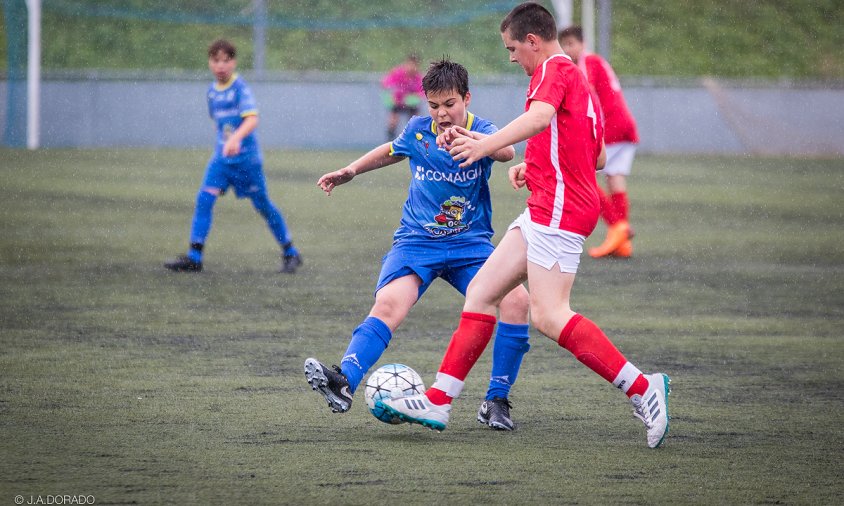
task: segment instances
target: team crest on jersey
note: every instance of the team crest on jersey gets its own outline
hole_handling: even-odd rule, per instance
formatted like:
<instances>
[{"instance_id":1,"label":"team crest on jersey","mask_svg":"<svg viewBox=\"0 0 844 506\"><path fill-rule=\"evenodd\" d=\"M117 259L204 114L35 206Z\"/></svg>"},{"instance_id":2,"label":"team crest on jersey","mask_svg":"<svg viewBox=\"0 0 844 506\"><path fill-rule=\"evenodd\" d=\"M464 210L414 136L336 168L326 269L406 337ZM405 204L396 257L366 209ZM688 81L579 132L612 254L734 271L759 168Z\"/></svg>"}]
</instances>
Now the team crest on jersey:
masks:
<instances>
[{"instance_id":1,"label":"team crest on jersey","mask_svg":"<svg viewBox=\"0 0 844 506\"><path fill-rule=\"evenodd\" d=\"M423 226L434 236L446 236L456 234L466 230L469 228L467 224L463 222L463 214L467 206L465 197L452 196L451 198L443 202L440 207L440 213L434 217L434 221Z\"/></svg>"},{"instance_id":2,"label":"team crest on jersey","mask_svg":"<svg viewBox=\"0 0 844 506\"><path fill-rule=\"evenodd\" d=\"M421 132L417 132L415 136L420 145L424 147L424 152L426 157L427 156L429 155L429 149L430 145L429 141L425 140L423 135Z\"/></svg>"}]
</instances>

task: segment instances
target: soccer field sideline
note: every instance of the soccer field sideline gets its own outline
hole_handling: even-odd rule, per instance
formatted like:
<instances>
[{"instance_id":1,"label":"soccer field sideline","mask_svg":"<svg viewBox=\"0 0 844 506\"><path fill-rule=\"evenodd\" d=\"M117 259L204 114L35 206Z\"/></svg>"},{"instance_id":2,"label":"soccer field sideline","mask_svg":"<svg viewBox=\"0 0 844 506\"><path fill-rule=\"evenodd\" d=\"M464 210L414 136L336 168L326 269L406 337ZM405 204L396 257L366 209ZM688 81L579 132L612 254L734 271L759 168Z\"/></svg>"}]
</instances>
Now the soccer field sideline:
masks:
<instances>
[{"instance_id":1,"label":"soccer field sideline","mask_svg":"<svg viewBox=\"0 0 844 506\"><path fill-rule=\"evenodd\" d=\"M308 355L338 361L350 333L369 308L380 259L397 224L409 174L404 164L361 176L327 198L314 186L318 175L341 166L357 154L340 152L268 152L266 164L270 193L284 212L306 264L296 276L275 276L278 254L269 232L248 203L228 195L219 202L202 275L166 273L160 263L182 250L198 182L208 154L200 150L50 150L35 152L0 150L4 199L0 201L0 276L2 349L0 359L0 502L51 494L91 494L100 503L408 503L764 503L836 504L844 498L841 476L844 327L844 233L841 229L844 165L840 159L817 160L701 157L639 157L630 181L637 249L633 260L603 263L584 257L575 287L575 307L600 324L621 349L650 371L667 371L673 378L671 430L665 449L650 451L625 399L549 340L535 333L513 396L516 433L492 433L473 420L490 372L487 352L454 407L451 426L441 434L405 425L393 427L374 420L359 397L348 415L332 415L304 381L301 364ZM398 332L381 362L410 364L430 383L457 318L461 300L445 283L435 283ZM526 194L508 189L501 163L492 179L494 223L499 234L523 207ZM601 240L600 229L587 245Z\"/></svg>"}]
</instances>

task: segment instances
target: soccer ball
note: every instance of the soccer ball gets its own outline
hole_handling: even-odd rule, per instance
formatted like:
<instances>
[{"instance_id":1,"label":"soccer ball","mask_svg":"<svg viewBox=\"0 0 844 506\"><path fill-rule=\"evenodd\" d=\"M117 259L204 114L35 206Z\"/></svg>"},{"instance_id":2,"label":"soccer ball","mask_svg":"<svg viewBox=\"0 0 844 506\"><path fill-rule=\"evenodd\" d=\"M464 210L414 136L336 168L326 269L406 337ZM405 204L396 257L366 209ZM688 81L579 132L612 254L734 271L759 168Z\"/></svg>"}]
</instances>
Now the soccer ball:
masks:
<instances>
[{"instance_id":1,"label":"soccer ball","mask_svg":"<svg viewBox=\"0 0 844 506\"><path fill-rule=\"evenodd\" d=\"M380 421L391 424L399 424L404 422L390 415L383 410L374 406L377 401L386 398L391 398L424 393L424 386L421 377L411 368L402 364L387 364L374 371L369 377L365 386L365 399L371 413Z\"/></svg>"}]
</instances>

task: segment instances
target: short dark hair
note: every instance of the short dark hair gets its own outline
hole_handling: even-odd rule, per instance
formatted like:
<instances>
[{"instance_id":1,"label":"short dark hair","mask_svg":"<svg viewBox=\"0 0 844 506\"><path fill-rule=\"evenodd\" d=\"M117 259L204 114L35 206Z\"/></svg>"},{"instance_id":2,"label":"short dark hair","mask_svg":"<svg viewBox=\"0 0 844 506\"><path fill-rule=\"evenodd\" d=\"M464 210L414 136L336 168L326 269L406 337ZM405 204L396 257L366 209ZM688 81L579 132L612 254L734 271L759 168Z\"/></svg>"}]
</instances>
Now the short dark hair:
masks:
<instances>
[{"instance_id":1,"label":"short dark hair","mask_svg":"<svg viewBox=\"0 0 844 506\"><path fill-rule=\"evenodd\" d=\"M523 42L529 33L533 33L546 41L551 41L555 39L556 35L556 23L553 16L549 11L539 4L532 2L527 2L519 5L512 9L508 15L502 21L500 27L501 34L509 30L510 35L515 41Z\"/></svg>"},{"instance_id":2,"label":"short dark hair","mask_svg":"<svg viewBox=\"0 0 844 506\"><path fill-rule=\"evenodd\" d=\"M425 76L423 77L422 84L423 89L426 94L433 92L440 92L457 91L461 97L465 97L469 90L469 81L468 72L465 67L444 57L443 59L431 63Z\"/></svg>"},{"instance_id":3,"label":"short dark hair","mask_svg":"<svg viewBox=\"0 0 844 506\"><path fill-rule=\"evenodd\" d=\"M208 56L209 58L214 56L221 51L228 55L231 58L236 58L236 47L232 43L225 39L217 39L209 45L208 50Z\"/></svg>"},{"instance_id":4,"label":"short dark hair","mask_svg":"<svg viewBox=\"0 0 844 506\"><path fill-rule=\"evenodd\" d=\"M574 37L580 42L584 41L583 35L583 31L582 27L577 25L572 25L559 32L558 38L559 42L566 38L570 37Z\"/></svg>"}]
</instances>

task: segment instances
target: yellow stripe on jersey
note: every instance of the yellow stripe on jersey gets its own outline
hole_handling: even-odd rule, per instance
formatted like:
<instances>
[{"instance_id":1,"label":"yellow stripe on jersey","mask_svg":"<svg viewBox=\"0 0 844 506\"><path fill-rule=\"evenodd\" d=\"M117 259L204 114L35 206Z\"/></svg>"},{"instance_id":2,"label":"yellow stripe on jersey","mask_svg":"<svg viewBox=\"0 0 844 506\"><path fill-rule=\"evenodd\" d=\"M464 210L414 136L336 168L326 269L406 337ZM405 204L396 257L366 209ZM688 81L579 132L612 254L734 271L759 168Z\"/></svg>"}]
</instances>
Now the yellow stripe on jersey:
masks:
<instances>
[{"instance_id":1,"label":"yellow stripe on jersey","mask_svg":"<svg viewBox=\"0 0 844 506\"><path fill-rule=\"evenodd\" d=\"M432 118L431 126L430 128L433 134L436 135L438 134L437 129L436 123Z\"/></svg>"},{"instance_id":2,"label":"yellow stripe on jersey","mask_svg":"<svg viewBox=\"0 0 844 506\"><path fill-rule=\"evenodd\" d=\"M390 142L390 145L389 156L394 156L395 150L393 144L393 142Z\"/></svg>"},{"instance_id":3,"label":"yellow stripe on jersey","mask_svg":"<svg viewBox=\"0 0 844 506\"><path fill-rule=\"evenodd\" d=\"M250 116L257 116L258 114L258 110L256 109L251 109L253 110L249 110L242 112L240 116L244 118Z\"/></svg>"},{"instance_id":4,"label":"yellow stripe on jersey","mask_svg":"<svg viewBox=\"0 0 844 506\"><path fill-rule=\"evenodd\" d=\"M234 82L238 77L239 76L237 73L233 73L229 80L225 83L221 85L219 83L215 82L214 87L216 91L224 91L230 87L231 87Z\"/></svg>"}]
</instances>

